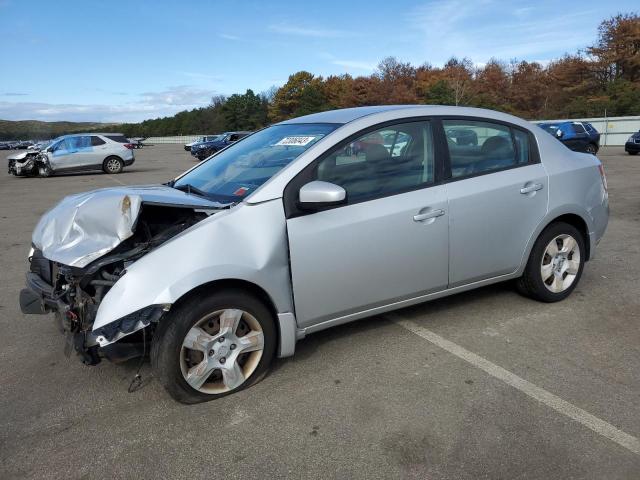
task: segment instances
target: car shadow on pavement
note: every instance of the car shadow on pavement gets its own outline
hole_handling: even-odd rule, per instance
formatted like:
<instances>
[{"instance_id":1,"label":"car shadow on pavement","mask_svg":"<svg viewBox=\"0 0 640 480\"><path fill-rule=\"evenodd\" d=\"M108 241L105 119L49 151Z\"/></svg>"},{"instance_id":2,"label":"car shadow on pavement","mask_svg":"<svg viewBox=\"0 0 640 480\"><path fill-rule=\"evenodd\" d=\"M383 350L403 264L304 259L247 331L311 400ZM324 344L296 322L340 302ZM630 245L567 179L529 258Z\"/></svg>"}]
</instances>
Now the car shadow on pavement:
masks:
<instances>
[{"instance_id":1,"label":"car shadow on pavement","mask_svg":"<svg viewBox=\"0 0 640 480\"><path fill-rule=\"evenodd\" d=\"M361 334L389 326L389 319L381 314L336 326L307 336L296 344L295 354L291 357L275 359L269 374L274 373L280 368L289 362L305 361L314 356L321 345L335 341L342 340L356 334ZM506 295L520 298L515 289L512 282L499 283L464 292L397 310L393 313L409 319L432 315L443 314L455 309L472 308L475 303L485 303L493 297L497 298ZM467 321L466 317L460 316L460 321Z\"/></svg>"}]
</instances>

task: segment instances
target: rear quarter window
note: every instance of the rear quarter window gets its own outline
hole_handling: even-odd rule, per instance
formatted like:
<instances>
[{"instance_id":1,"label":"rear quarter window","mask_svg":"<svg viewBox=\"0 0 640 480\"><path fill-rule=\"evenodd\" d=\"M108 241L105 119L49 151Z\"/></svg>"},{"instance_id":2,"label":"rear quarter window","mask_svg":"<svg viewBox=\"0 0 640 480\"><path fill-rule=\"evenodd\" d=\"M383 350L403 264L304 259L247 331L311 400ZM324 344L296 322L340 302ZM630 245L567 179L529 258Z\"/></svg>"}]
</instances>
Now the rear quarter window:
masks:
<instances>
[{"instance_id":1,"label":"rear quarter window","mask_svg":"<svg viewBox=\"0 0 640 480\"><path fill-rule=\"evenodd\" d=\"M124 144L129 143L129 141L125 136L121 135L105 135L105 137L115 142L121 143Z\"/></svg>"}]
</instances>

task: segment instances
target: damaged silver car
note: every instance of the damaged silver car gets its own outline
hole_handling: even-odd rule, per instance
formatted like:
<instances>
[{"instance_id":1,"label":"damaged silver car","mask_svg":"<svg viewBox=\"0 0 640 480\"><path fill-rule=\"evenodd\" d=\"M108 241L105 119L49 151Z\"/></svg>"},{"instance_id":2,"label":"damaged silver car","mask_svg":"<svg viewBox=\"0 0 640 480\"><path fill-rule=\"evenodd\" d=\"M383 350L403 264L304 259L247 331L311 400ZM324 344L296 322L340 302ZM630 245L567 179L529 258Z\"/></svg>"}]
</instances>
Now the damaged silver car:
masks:
<instances>
[{"instance_id":1,"label":"damaged silver car","mask_svg":"<svg viewBox=\"0 0 640 480\"><path fill-rule=\"evenodd\" d=\"M110 188L67 197L42 217L33 234L26 288L19 295L23 313L54 313L66 335L66 352L75 352L86 364L95 365L103 358L118 361L149 354L157 377L175 399L187 403L205 401L240 390L260 379L275 356L292 356L297 341L306 335L339 324L505 280L516 280L519 291L539 301L554 302L566 298L578 283L586 261L591 259L608 223L608 197L603 167L595 156L572 152L534 125L512 116L481 109L422 106L361 107L325 112L282 122L245 138L164 185ZM459 131L472 132L475 142L460 141Z\"/></svg>"},{"instance_id":2,"label":"damaged silver car","mask_svg":"<svg viewBox=\"0 0 640 480\"><path fill-rule=\"evenodd\" d=\"M121 134L105 133L106 134L89 133L68 135L56 138L39 150L28 150L8 157L8 173L15 176L28 177L46 177L60 173L70 173L94 170L101 170L109 174L121 173L124 167L132 165L135 160L133 152L135 146L125 137Z\"/></svg>"}]
</instances>

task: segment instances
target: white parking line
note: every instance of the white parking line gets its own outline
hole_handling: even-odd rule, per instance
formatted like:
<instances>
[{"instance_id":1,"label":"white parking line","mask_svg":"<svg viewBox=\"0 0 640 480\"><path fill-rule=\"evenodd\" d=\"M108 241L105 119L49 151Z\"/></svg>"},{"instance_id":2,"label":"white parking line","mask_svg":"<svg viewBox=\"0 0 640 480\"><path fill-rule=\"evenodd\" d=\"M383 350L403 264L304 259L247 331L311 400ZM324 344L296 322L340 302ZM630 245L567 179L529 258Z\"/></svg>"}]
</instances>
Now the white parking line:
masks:
<instances>
[{"instance_id":1,"label":"white parking line","mask_svg":"<svg viewBox=\"0 0 640 480\"><path fill-rule=\"evenodd\" d=\"M115 182L121 184L119 185L128 186L125 183L117 179L112 176L107 174L108 177Z\"/></svg>"},{"instance_id":2,"label":"white parking line","mask_svg":"<svg viewBox=\"0 0 640 480\"><path fill-rule=\"evenodd\" d=\"M611 440L635 454L640 455L640 440L633 436L596 417L584 410L529 382L511 372L464 348L409 320L402 320L398 314L386 314L389 319L398 325L460 358L480 369L562 414L576 421L597 433Z\"/></svg>"}]
</instances>

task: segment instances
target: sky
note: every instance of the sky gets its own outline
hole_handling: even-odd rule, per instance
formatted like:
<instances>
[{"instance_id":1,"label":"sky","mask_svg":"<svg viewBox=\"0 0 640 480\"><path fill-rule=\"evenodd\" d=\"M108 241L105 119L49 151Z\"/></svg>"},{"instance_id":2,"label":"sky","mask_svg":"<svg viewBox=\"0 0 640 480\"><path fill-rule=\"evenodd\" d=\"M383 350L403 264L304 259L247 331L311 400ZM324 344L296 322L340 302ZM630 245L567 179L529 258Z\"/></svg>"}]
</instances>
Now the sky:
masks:
<instances>
[{"instance_id":1,"label":"sky","mask_svg":"<svg viewBox=\"0 0 640 480\"><path fill-rule=\"evenodd\" d=\"M285 83L289 75L302 69L321 76L348 73L354 76L372 74L380 60L390 55L418 66L426 62L439 67L451 56L467 57L480 66L493 57L507 61L513 59L546 62L594 43L600 21L621 12L638 11L637 1L546 0L530 1L476 0L409 1L405 0L324 1L127 0L0 0L0 119L17 120L136 122L206 105L213 95L243 93L250 88L257 93Z\"/></svg>"}]
</instances>

